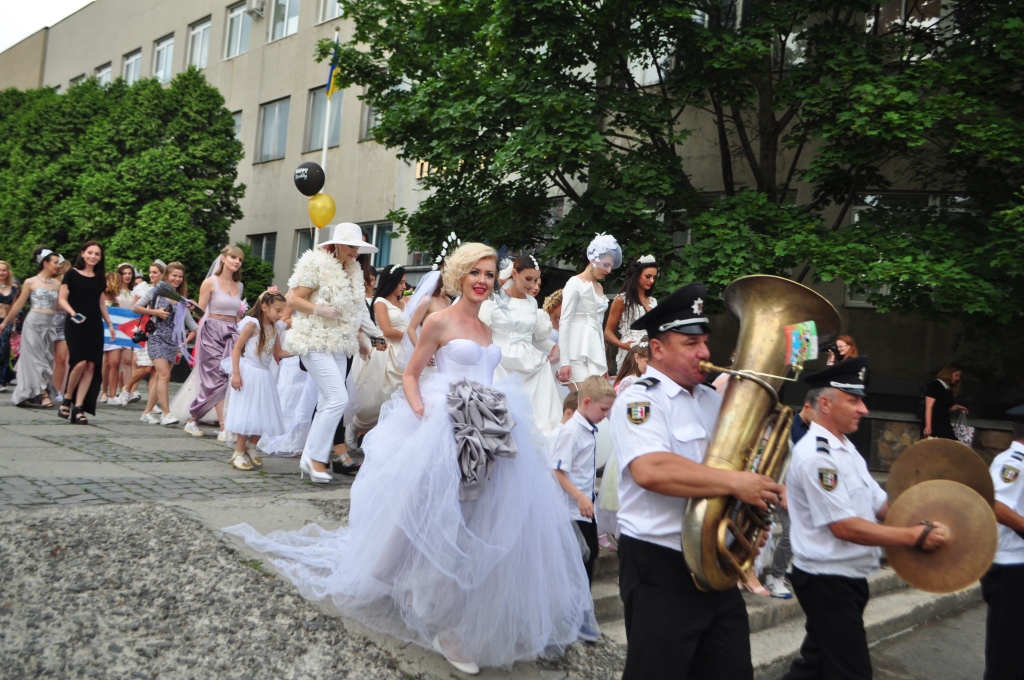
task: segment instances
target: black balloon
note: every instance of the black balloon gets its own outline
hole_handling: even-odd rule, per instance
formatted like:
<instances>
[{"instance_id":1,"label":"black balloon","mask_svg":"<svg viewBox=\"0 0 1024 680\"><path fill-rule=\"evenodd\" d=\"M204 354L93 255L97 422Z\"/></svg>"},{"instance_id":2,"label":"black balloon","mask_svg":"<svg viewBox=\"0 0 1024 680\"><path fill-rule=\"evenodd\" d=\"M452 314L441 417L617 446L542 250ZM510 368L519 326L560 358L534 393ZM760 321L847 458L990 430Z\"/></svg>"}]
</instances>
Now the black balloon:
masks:
<instances>
[{"instance_id":1,"label":"black balloon","mask_svg":"<svg viewBox=\"0 0 1024 680\"><path fill-rule=\"evenodd\" d=\"M316 195L323 187L325 183L325 173L319 164L311 161L300 164L296 169L294 175L294 182L297 188L303 195L310 196Z\"/></svg>"}]
</instances>

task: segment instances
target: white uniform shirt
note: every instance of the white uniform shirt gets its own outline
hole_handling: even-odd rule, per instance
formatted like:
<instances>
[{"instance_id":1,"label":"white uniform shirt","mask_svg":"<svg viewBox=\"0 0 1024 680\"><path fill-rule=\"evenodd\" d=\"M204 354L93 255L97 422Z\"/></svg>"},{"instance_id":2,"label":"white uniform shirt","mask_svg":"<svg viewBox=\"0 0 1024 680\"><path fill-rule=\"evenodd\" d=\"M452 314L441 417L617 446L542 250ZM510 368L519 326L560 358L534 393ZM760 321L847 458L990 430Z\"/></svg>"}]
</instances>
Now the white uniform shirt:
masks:
<instances>
[{"instance_id":1,"label":"white uniform shirt","mask_svg":"<svg viewBox=\"0 0 1024 680\"><path fill-rule=\"evenodd\" d=\"M618 523L623 534L681 552L681 530L683 514L688 499L668 496L649 491L636 484L630 473L629 464L642 455L659 452L669 452L701 464L718 417L722 399L715 391L703 385L696 386L691 393L654 368L649 367L642 378L619 393L610 415L612 439L620 470Z\"/></svg>"},{"instance_id":2,"label":"white uniform shirt","mask_svg":"<svg viewBox=\"0 0 1024 680\"><path fill-rule=\"evenodd\" d=\"M1024 444L1014 441L1009 449L996 456L990 468L995 491L995 500L1001 502L1015 512L1024 515L1024 482L1021 474L1024 470ZM994 562L1003 565L1011 565L1024 563L1024 540L1014 530L1001 524L998 526L999 540Z\"/></svg>"},{"instance_id":3,"label":"white uniform shirt","mask_svg":"<svg viewBox=\"0 0 1024 680\"><path fill-rule=\"evenodd\" d=\"M806 435L794 446L791 465L786 479L792 550L794 555L794 566L807 573L858 578L865 578L880 568L881 548L856 544L835 538L828 524L850 518L857 517L873 522L887 500L886 494L870 475L865 460L845 436L841 440L817 423L812 423Z\"/></svg>"},{"instance_id":4,"label":"white uniform shirt","mask_svg":"<svg viewBox=\"0 0 1024 680\"><path fill-rule=\"evenodd\" d=\"M593 501L596 476L596 437L597 427L593 425L577 410L567 422L559 428L552 441L552 468L563 472L577 489ZM563 490L569 510L570 518L577 521L592 522L594 518L585 518L580 514L577 501Z\"/></svg>"}]
</instances>

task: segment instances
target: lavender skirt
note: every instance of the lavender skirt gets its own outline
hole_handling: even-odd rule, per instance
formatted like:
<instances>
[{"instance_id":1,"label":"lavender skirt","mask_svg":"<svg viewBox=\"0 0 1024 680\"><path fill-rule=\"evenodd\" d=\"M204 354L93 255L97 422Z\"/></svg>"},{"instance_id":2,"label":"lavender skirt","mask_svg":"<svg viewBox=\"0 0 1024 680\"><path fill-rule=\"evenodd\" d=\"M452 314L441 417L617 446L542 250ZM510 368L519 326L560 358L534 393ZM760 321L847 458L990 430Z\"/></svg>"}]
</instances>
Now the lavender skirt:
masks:
<instances>
[{"instance_id":1,"label":"lavender skirt","mask_svg":"<svg viewBox=\"0 0 1024 680\"><path fill-rule=\"evenodd\" d=\"M199 387L197 397L189 407L191 417L197 420L224 399L230 377L221 369L221 361L231 354L238 331L237 323L207 317L201 324L196 340L196 363L193 370L198 372Z\"/></svg>"}]
</instances>

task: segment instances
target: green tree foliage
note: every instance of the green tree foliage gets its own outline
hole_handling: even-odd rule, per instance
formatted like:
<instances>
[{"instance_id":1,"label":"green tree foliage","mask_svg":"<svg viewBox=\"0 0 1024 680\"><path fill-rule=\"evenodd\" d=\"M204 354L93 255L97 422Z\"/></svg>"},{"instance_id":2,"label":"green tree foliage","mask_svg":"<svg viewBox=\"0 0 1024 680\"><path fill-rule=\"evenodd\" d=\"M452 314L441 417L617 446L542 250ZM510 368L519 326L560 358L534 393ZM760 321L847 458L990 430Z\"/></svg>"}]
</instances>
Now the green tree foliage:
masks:
<instances>
[{"instance_id":1,"label":"green tree foliage","mask_svg":"<svg viewBox=\"0 0 1024 680\"><path fill-rule=\"evenodd\" d=\"M337 53L341 86L361 85L380 116L374 137L407 159L429 162L428 196L414 213L395 212L414 247L435 250L448 232L514 247L533 247L574 262L595 232L612 232L631 255L652 252L669 265L662 272L669 283L700 278L717 289L738 275L761 272L808 280L841 278L857 289L889 291L872 299L881 309L1005 321L1024 311L1021 259L1004 258L1001 244L1021 242L1021 222L997 216L1020 202L1016 195L1024 182L1021 77L1024 55L1024 5L993 0L952 0L911 0L887 2L868 0L625 0L346 0L343 11L356 22L354 36ZM924 210L906 211L879 204L850 228L850 212L865 195L908 184L956 198ZM553 229L552 196L565 197L566 215ZM797 205L792 196L799 186L811 197ZM330 58L333 45L320 44L319 58Z\"/></svg>"},{"instance_id":2,"label":"green tree foliage","mask_svg":"<svg viewBox=\"0 0 1024 680\"><path fill-rule=\"evenodd\" d=\"M108 266L127 260L144 270L153 259L184 262L190 281L197 283L226 241L230 225L243 216L238 204L245 187L235 182L243 145L235 139L232 119L219 92L207 83L199 71L191 67L165 87L153 80L142 80L129 87L120 79L103 88L93 78L59 95L49 88L24 92L12 89L0 93L0 252L22 278L35 271L29 255L36 246L45 245L72 258L85 240L94 239L105 245Z\"/></svg>"}]
</instances>

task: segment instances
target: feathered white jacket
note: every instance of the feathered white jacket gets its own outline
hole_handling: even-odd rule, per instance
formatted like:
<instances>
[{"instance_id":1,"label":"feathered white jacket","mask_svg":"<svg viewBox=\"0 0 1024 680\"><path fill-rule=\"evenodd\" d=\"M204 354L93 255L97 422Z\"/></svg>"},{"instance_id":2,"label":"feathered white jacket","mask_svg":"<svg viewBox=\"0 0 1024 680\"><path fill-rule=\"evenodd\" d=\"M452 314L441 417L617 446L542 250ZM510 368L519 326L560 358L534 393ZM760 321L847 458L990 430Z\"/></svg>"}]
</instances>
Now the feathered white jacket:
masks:
<instances>
[{"instance_id":1,"label":"feathered white jacket","mask_svg":"<svg viewBox=\"0 0 1024 680\"><path fill-rule=\"evenodd\" d=\"M288 281L288 288L303 287L314 289L307 300L316 305L337 307L342 313L335 321L294 311L291 328L286 335L284 349L294 355L304 355L310 352L341 353L352 357L358 350L358 334L361 316L364 311L364 281L359 264L355 261L343 266L332 253L320 248L314 248L302 255Z\"/></svg>"}]
</instances>

